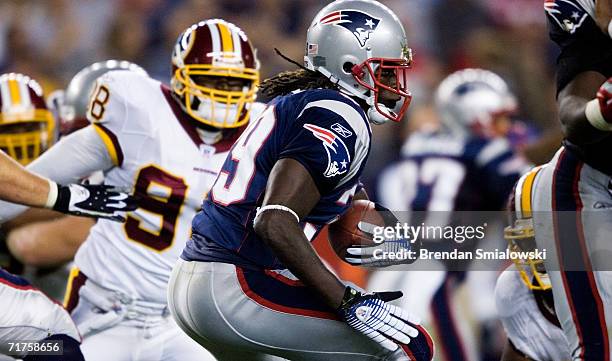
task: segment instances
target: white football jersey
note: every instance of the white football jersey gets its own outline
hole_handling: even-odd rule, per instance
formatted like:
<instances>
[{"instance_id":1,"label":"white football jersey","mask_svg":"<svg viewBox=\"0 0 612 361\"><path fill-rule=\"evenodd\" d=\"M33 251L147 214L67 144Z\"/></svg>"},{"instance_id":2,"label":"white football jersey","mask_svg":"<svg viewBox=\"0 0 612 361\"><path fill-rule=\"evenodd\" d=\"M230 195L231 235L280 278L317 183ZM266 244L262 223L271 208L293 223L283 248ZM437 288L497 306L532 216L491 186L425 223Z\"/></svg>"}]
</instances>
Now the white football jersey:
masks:
<instances>
[{"instance_id":1,"label":"white football jersey","mask_svg":"<svg viewBox=\"0 0 612 361\"><path fill-rule=\"evenodd\" d=\"M531 359L545 361L562 361L571 359L568 342L561 328L546 318L539 307L548 307L544 305L539 306L533 293L523 282L517 270L513 264L505 270L499 277L495 289L495 296L498 313L508 338L515 347Z\"/></svg>"},{"instance_id":2,"label":"white football jersey","mask_svg":"<svg viewBox=\"0 0 612 361\"><path fill-rule=\"evenodd\" d=\"M91 100L88 116L105 144L115 166L105 173L105 182L128 189L140 197L140 208L128 214L126 224L99 219L75 257L76 266L91 280L106 288L122 292L134 298L153 302L166 303L166 290L171 271L190 236L191 221L218 174L235 137L222 140L214 145L207 145L203 143L195 127L189 123L169 89L157 81L133 72L117 71L108 73L99 79ZM263 104L255 103L250 118L256 118L264 108Z\"/></svg>"}]
</instances>

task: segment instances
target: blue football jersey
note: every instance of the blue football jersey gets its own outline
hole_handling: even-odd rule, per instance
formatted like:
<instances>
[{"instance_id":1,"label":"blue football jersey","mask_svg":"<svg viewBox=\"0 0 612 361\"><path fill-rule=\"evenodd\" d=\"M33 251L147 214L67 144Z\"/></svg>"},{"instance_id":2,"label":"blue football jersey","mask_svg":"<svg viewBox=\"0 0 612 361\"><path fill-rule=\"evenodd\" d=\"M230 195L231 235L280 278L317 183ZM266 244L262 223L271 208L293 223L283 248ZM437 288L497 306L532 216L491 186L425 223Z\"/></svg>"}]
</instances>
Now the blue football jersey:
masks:
<instances>
[{"instance_id":1,"label":"blue football jersey","mask_svg":"<svg viewBox=\"0 0 612 361\"><path fill-rule=\"evenodd\" d=\"M463 139L444 132L419 132L412 135L403 147L401 160L387 167L380 177L378 185L378 198L381 203L392 210L401 211L493 211L503 209L506 200L516 182L522 173L529 169L527 162L513 152L508 141L500 138L492 139L477 137Z\"/></svg>"},{"instance_id":2,"label":"blue football jersey","mask_svg":"<svg viewBox=\"0 0 612 361\"><path fill-rule=\"evenodd\" d=\"M280 269L284 267L272 252L253 230L253 220L258 206L262 203L271 170L277 161L284 158L290 158L300 162L312 177L321 195L319 202L302 222L306 235L313 238L324 225L333 221L348 209L353 195L360 187L359 179L369 154L371 131L366 115L356 102L337 91L320 89L299 92L274 99L260 117L252 122L233 146L216 181L203 204L202 209L193 220L193 234L181 257L187 260L226 262L253 268Z\"/></svg>"}]
</instances>

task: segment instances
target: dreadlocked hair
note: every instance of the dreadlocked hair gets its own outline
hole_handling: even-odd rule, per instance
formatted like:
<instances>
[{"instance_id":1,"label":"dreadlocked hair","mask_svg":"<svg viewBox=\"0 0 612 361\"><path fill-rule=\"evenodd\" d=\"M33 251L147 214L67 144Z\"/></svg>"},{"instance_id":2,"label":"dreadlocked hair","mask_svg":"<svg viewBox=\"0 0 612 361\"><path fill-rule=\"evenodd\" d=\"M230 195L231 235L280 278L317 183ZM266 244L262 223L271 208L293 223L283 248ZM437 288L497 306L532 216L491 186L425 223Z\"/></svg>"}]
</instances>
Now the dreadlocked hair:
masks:
<instances>
[{"instance_id":1,"label":"dreadlocked hair","mask_svg":"<svg viewBox=\"0 0 612 361\"><path fill-rule=\"evenodd\" d=\"M259 86L259 88L264 95L272 98L281 95L285 95L295 90L305 90L321 88L338 90L339 89L338 85L329 80L327 77L317 72L307 69L298 69L293 71L288 71L282 72L275 76L264 80Z\"/></svg>"}]
</instances>

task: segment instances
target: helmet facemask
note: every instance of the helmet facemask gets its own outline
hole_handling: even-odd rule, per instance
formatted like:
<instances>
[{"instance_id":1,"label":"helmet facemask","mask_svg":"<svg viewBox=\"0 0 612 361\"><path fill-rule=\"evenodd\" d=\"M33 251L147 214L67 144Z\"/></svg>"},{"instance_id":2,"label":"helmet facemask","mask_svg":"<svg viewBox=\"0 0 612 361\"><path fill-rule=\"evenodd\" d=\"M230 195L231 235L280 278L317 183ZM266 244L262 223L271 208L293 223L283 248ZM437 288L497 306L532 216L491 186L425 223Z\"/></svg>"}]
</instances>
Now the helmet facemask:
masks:
<instances>
[{"instance_id":1,"label":"helmet facemask","mask_svg":"<svg viewBox=\"0 0 612 361\"><path fill-rule=\"evenodd\" d=\"M219 19L212 19L192 25L180 35L176 42L172 57L172 89L185 112L194 119L206 126L220 129L241 127L249 121L251 106L256 98L256 90L259 84L259 63L256 56L256 51L243 31L235 25Z\"/></svg>"},{"instance_id":2,"label":"helmet facemask","mask_svg":"<svg viewBox=\"0 0 612 361\"><path fill-rule=\"evenodd\" d=\"M20 163L26 165L38 157L52 145L55 139L55 121L52 113L47 108L41 87L37 82L25 75L16 73L8 73L0 76L0 133L0 149Z\"/></svg>"},{"instance_id":3,"label":"helmet facemask","mask_svg":"<svg viewBox=\"0 0 612 361\"><path fill-rule=\"evenodd\" d=\"M37 109L37 110L25 112L28 114L21 114L13 116L5 114L0 115L0 149L24 166L28 164L38 157L52 145L55 137L54 121L51 112L45 109Z\"/></svg>"},{"instance_id":4,"label":"helmet facemask","mask_svg":"<svg viewBox=\"0 0 612 361\"><path fill-rule=\"evenodd\" d=\"M172 84L174 92L182 98L185 111L193 118L207 125L217 128L232 128L239 127L248 122L252 103L256 97L256 89L259 82L259 75L256 69L223 67L210 65L187 65L176 69ZM225 77L229 81L242 80L241 90L224 90L201 84L196 80L201 76L210 77Z\"/></svg>"},{"instance_id":5,"label":"helmet facemask","mask_svg":"<svg viewBox=\"0 0 612 361\"><path fill-rule=\"evenodd\" d=\"M520 274L522 280L527 287L531 290L538 290L543 291L551 289L549 277L545 269L543 259L524 258L511 258ZM517 219L512 226L509 226L504 229L504 237L508 243L509 250L513 252L528 252L532 251L536 248L534 227L532 218L527 218L523 219Z\"/></svg>"},{"instance_id":6,"label":"helmet facemask","mask_svg":"<svg viewBox=\"0 0 612 361\"><path fill-rule=\"evenodd\" d=\"M410 49L405 48L403 58L394 59L376 58L369 58L361 64L353 66L351 71L358 84L368 90L367 102L370 107L368 114L371 121L376 124L382 124L389 120L397 122L401 120L411 101L412 95L407 86L407 76L412 64L412 58Z\"/></svg>"}]
</instances>

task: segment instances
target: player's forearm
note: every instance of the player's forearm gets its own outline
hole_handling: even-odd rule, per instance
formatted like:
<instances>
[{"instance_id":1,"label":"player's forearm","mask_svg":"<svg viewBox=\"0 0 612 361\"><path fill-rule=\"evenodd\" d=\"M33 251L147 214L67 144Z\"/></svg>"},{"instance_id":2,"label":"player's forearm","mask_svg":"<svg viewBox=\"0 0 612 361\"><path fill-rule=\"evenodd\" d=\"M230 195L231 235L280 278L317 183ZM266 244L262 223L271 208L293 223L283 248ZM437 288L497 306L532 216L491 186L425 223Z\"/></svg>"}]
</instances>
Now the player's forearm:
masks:
<instances>
[{"instance_id":1,"label":"player's forearm","mask_svg":"<svg viewBox=\"0 0 612 361\"><path fill-rule=\"evenodd\" d=\"M14 229L33 223L53 220L63 216L63 214L49 209L35 208L22 207L16 209L19 210L23 209L26 211L15 217L5 217L10 220L2 224L2 230L8 232ZM0 213L0 217L6 213L12 213L10 212L5 212L4 207L4 203L0 202L0 207L3 207ZM16 206L14 203L6 203L10 206Z\"/></svg>"},{"instance_id":2,"label":"player's forearm","mask_svg":"<svg viewBox=\"0 0 612 361\"><path fill-rule=\"evenodd\" d=\"M612 19L612 0L595 0L595 19L597 24L604 33L612 37L611 32L611 28L610 23Z\"/></svg>"},{"instance_id":3,"label":"player's forearm","mask_svg":"<svg viewBox=\"0 0 612 361\"><path fill-rule=\"evenodd\" d=\"M0 198L6 201L16 203L37 207L43 207L46 205L50 189L50 184L48 180L27 171L20 165L5 154L1 152L0 157Z\"/></svg>"},{"instance_id":4,"label":"player's forearm","mask_svg":"<svg viewBox=\"0 0 612 361\"><path fill-rule=\"evenodd\" d=\"M559 115L565 137L573 143L578 145L591 143L599 141L609 134L597 129L590 124L585 115L586 104L591 99L587 99L577 96L568 96L559 101Z\"/></svg>"},{"instance_id":5,"label":"player's forearm","mask_svg":"<svg viewBox=\"0 0 612 361\"><path fill-rule=\"evenodd\" d=\"M585 112L587 103L594 98L600 85L607 79L604 76L596 72L591 71L578 74L558 95L559 110L559 116L565 137L573 143L578 145L596 142L611 134L597 129L588 120Z\"/></svg>"},{"instance_id":6,"label":"player's forearm","mask_svg":"<svg viewBox=\"0 0 612 361\"><path fill-rule=\"evenodd\" d=\"M273 251L274 253L293 274L306 285L318 292L324 301L334 309L339 307L344 295L345 285L330 271L324 265L310 244L294 218L289 214L285 214L278 212L271 211L261 213L255 226L255 231Z\"/></svg>"},{"instance_id":7,"label":"player's forearm","mask_svg":"<svg viewBox=\"0 0 612 361\"><path fill-rule=\"evenodd\" d=\"M32 223L16 229L9 233L7 237L7 245L11 253L16 258L22 263L38 267L53 267L64 263L73 259L79 247L85 240L91 227L95 224L94 220L80 217L66 216L59 219L49 221Z\"/></svg>"},{"instance_id":8,"label":"player's forearm","mask_svg":"<svg viewBox=\"0 0 612 361\"><path fill-rule=\"evenodd\" d=\"M35 173L61 184L74 183L98 170L105 170L113 166L111 160L102 141L93 128L89 126L74 133L63 139L27 166L27 170ZM3 161L1 165L0 181L10 176L20 184L13 183L9 180L3 181L2 191L0 191L0 198L8 202L0 201L0 222L9 220L24 212L27 208L20 205L12 204L6 202L17 203L40 207L46 203L46 192L44 199L35 193L33 181L40 181L35 178L28 184L19 179L30 175L17 164L3 154ZM16 192L16 187L27 187L27 191ZM13 167L12 172L4 171L4 167ZM43 185L48 193L48 184ZM2 197L2 193L7 193L7 197L11 198ZM16 164L20 169L14 170ZM18 194L22 198L15 198Z\"/></svg>"}]
</instances>

